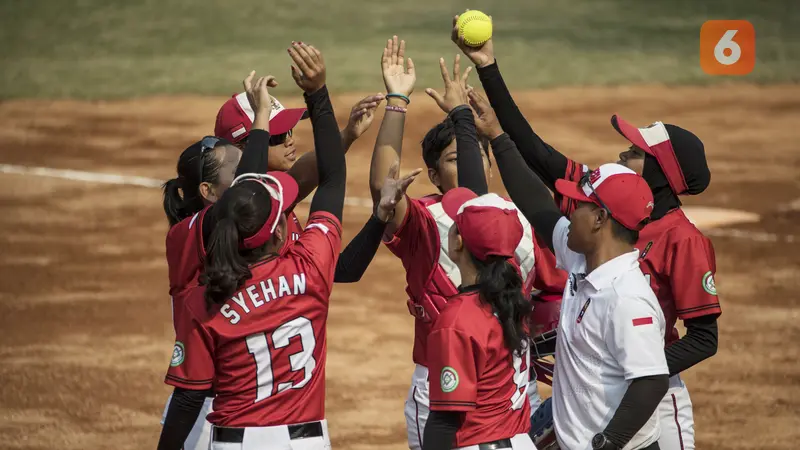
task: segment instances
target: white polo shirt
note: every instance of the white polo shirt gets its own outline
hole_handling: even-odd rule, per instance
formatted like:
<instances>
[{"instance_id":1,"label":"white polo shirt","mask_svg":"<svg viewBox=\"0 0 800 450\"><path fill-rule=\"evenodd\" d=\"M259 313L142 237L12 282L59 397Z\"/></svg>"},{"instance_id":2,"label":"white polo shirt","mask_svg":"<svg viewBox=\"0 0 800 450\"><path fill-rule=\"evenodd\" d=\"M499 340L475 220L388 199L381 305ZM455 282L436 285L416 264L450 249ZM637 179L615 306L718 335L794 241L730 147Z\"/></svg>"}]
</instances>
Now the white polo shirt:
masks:
<instances>
[{"instance_id":1,"label":"white polo shirt","mask_svg":"<svg viewBox=\"0 0 800 450\"><path fill-rule=\"evenodd\" d=\"M563 294L556 347L556 360L553 384L553 410L555 429L559 444L563 450L590 450L593 435L603 431L613 416L632 379L668 373L664 350L665 320L657 299L639 267L637 250L617 257L601 265L586 276L586 258L566 247L570 222L565 216L556 224L553 235L553 243L558 266L570 274ZM655 442L660 435L657 415L654 413L624 449L640 448Z\"/></svg>"}]
</instances>

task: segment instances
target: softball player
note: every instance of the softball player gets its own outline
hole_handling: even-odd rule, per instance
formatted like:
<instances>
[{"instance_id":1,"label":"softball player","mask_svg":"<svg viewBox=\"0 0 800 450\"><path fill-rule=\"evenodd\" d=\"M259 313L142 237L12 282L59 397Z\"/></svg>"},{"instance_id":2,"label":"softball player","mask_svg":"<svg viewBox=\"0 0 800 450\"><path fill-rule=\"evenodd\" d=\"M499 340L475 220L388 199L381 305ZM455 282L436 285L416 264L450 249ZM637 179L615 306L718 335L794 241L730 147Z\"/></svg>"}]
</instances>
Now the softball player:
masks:
<instances>
[{"instance_id":1,"label":"softball player","mask_svg":"<svg viewBox=\"0 0 800 450\"><path fill-rule=\"evenodd\" d=\"M528 385L529 355L527 322L531 311L531 303L523 293L523 282L514 260L516 248L523 235L523 228L515 208L496 194L477 195L467 188L460 187L447 191L442 200L442 208L454 222L449 232L447 249L450 259L458 266L462 282L457 295L448 299L448 306L436 319L427 341L429 369L434 375L430 383L430 413L425 429L423 450L476 449L536 449L527 433L530 426L530 410L526 393Z\"/></svg>"},{"instance_id":2,"label":"softball player","mask_svg":"<svg viewBox=\"0 0 800 450\"><path fill-rule=\"evenodd\" d=\"M687 218L681 209L680 195L695 195L704 191L711 180L702 142L692 133L677 126L657 122L645 128L637 128L614 115L611 120L613 127L631 143L630 148L620 153L618 163L632 169L643 177L651 189L654 199L654 207L649 224L641 230L635 246L640 252L640 265L657 297L667 321L665 352L671 377L669 391L659 406L662 431L659 443L664 450L689 450L694 448L694 423L690 397L679 373L714 355L718 344L717 319L721 311L714 280L716 266L713 245ZM551 190L555 191L555 180L562 179L576 181L589 171L588 167L567 158L541 139L532 129L515 104L500 74L491 40L479 48L471 48L457 42L466 55L477 65L479 77L501 124L517 145L527 164ZM555 193L563 213L567 214L576 207L575 201ZM687 332L680 338L675 323L678 318L684 321Z\"/></svg>"},{"instance_id":3,"label":"softball player","mask_svg":"<svg viewBox=\"0 0 800 450\"><path fill-rule=\"evenodd\" d=\"M413 353L415 368L405 407L409 448L417 450L422 447L423 433L428 415L429 396L427 343L432 323L446 303L448 298L458 293L457 286L461 285L461 276L456 265L447 254L449 230L453 222L442 209L440 193L416 199L405 197L398 202L394 217L388 225L384 239L388 249L401 260L406 271L406 275L409 312L415 317L415 335ZM470 108L466 105L466 74L460 72L457 60L454 68L455 80L451 80L443 60L439 60L446 90L444 94L429 92L448 115L447 119L429 131L422 143L424 159L428 168L429 178L442 194L458 186L473 187L487 184L490 168L488 154L480 148ZM382 65L388 104L373 153L370 177L372 196L376 199L390 166L400 162L405 114L410 104L409 96L413 90L415 82L414 64L409 57L407 70L405 64L405 43L395 37L388 42L383 54ZM532 229L526 220L519 215L524 231L514 256L525 282L524 290L529 293L534 263L534 241ZM535 404L539 402L535 380L528 392ZM477 169L471 172L477 176L467 176L470 171L462 169L466 165Z\"/></svg>"}]
</instances>

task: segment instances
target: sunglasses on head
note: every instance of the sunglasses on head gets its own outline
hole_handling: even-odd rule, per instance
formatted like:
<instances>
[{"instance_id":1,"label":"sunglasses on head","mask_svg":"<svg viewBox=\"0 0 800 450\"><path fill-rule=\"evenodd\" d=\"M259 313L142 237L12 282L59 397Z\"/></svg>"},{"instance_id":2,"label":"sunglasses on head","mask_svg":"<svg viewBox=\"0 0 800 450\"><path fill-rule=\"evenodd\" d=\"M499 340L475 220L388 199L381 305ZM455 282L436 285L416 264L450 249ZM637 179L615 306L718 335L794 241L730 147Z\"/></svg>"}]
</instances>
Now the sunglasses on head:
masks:
<instances>
[{"instance_id":1,"label":"sunglasses on head","mask_svg":"<svg viewBox=\"0 0 800 450\"><path fill-rule=\"evenodd\" d=\"M199 172L199 182L203 182L204 168L204 155L208 152L214 149L216 145L220 142L220 138L213 136L206 136L200 141L201 143L200 155L198 159L199 163L198 174Z\"/></svg>"},{"instance_id":2,"label":"sunglasses on head","mask_svg":"<svg viewBox=\"0 0 800 450\"><path fill-rule=\"evenodd\" d=\"M610 217L612 215L610 210L602 201L596 192L591 182L591 172L587 171L580 180L579 187L583 188L584 186L588 186L595 198L602 208L606 210Z\"/></svg>"}]
</instances>

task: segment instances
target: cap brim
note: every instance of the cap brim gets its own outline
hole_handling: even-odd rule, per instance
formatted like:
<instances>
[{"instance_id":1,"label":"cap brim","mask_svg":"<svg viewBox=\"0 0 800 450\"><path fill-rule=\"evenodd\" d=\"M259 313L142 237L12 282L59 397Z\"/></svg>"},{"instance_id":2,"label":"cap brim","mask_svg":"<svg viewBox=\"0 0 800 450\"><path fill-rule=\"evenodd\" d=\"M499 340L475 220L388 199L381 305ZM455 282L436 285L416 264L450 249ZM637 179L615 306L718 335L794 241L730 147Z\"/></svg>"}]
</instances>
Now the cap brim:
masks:
<instances>
[{"instance_id":1,"label":"cap brim","mask_svg":"<svg viewBox=\"0 0 800 450\"><path fill-rule=\"evenodd\" d=\"M646 142L639 129L615 114L612 116L611 121L612 126L624 137L630 142L644 151L652 155L653 153L650 147Z\"/></svg>"},{"instance_id":2,"label":"cap brim","mask_svg":"<svg viewBox=\"0 0 800 450\"><path fill-rule=\"evenodd\" d=\"M445 194L442 199L442 206L445 212L451 219L455 220L461 206L468 201L477 197L477 195L470 189L463 187L459 187L452 189Z\"/></svg>"},{"instance_id":3,"label":"cap brim","mask_svg":"<svg viewBox=\"0 0 800 450\"><path fill-rule=\"evenodd\" d=\"M269 129L271 135L276 135L285 133L295 127L300 120L308 117L307 108L295 108L291 109L285 109L281 111L272 118L269 123L270 131Z\"/></svg>"},{"instance_id":4,"label":"cap brim","mask_svg":"<svg viewBox=\"0 0 800 450\"><path fill-rule=\"evenodd\" d=\"M579 186L577 182L570 181L563 179L558 179L555 184L555 188L560 194L564 196L578 201L594 203L592 199L586 196L583 191Z\"/></svg>"},{"instance_id":5,"label":"cap brim","mask_svg":"<svg viewBox=\"0 0 800 450\"><path fill-rule=\"evenodd\" d=\"M276 171L271 171L266 173L279 181L281 185L283 194L283 210L284 212L290 209L294 204L298 196L299 188L295 179L290 175L284 172Z\"/></svg>"}]
</instances>

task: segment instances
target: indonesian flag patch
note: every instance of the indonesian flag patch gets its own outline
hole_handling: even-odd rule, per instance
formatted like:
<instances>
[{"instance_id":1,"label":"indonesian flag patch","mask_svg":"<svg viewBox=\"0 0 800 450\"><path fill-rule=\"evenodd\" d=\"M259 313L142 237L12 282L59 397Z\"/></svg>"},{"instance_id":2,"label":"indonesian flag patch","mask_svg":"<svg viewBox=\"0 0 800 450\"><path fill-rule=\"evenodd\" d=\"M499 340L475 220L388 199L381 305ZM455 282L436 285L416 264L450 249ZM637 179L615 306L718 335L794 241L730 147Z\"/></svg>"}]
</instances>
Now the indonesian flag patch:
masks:
<instances>
[{"instance_id":1,"label":"indonesian flag patch","mask_svg":"<svg viewBox=\"0 0 800 450\"><path fill-rule=\"evenodd\" d=\"M632 319L632 322L634 327L639 326L648 325L653 323L653 318L651 317L641 317L643 318L638 318Z\"/></svg>"}]
</instances>

